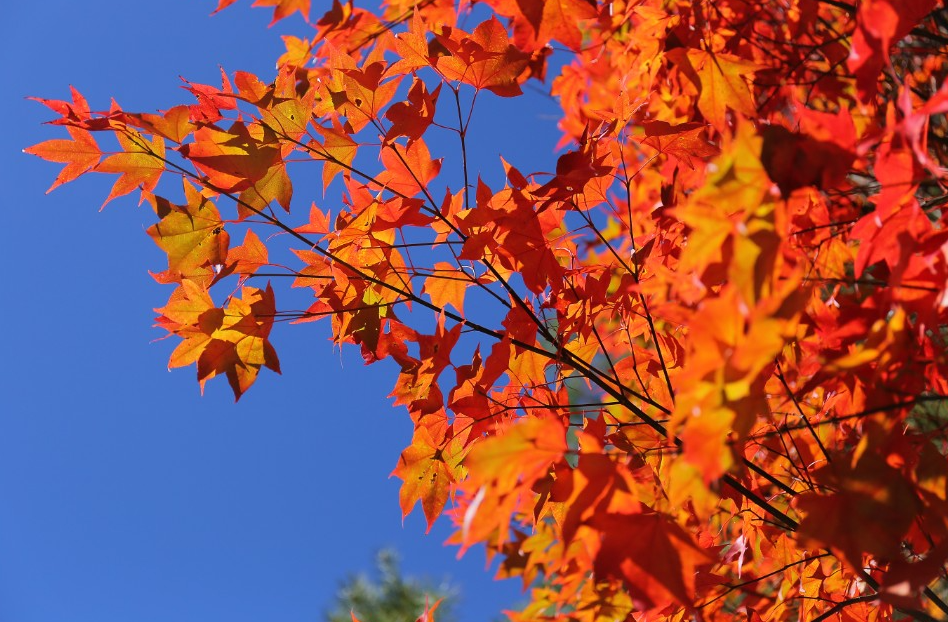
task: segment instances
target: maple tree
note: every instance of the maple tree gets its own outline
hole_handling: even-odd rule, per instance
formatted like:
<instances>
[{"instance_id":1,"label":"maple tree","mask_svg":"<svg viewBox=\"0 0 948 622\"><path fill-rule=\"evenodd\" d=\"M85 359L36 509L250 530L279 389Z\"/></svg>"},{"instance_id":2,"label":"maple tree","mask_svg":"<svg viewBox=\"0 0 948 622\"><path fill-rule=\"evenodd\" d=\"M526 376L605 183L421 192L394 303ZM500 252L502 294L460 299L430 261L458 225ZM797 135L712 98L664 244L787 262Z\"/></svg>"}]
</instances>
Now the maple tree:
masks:
<instances>
[{"instance_id":1,"label":"maple tree","mask_svg":"<svg viewBox=\"0 0 948 622\"><path fill-rule=\"evenodd\" d=\"M239 399L264 368L281 371L269 336L275 322L330 319L334 343L358 345L367 364L390 359L397 369L393 401L408 411L415 430L396 467L405 514L419 503L429 525L446 513L457 527L451 541L463 550L481 543L498 562L500 577L520 577L533 599L513 620L733 620L934 620L947 615L948 454L948 185L948 12L938 0L635 0L486 0L473 6L442 0L389 0L373 11L337 0L303 37L288 36L274 76L222 73L222 85L185 84L195 100L155 114L93 109L75 89L69 101L41 99L69 134L26 149L64 166L53 188L92 171L119 175L105 202L137 191L158 217L148 233L169 258L154 278L174 288L156 323L180 340L169 366L196 365L199 384L223 374ZM560 153L547 172L524 172L507 160L474 162L466 146L479 100L521 97L525 84L546 84L562 109ZM290 171L319 169L328 208L300 209ZM307 289L312 298L306 311L280 309L275 284ZM256 0L274 9L273 20L310 12L310 0ZM181 180L181 199L155 194L166 178ZM96 137L111 134L118 141L111 151ZM504 182L489 182L496 166L504 171Z\"/></svg>"}]
</instances>

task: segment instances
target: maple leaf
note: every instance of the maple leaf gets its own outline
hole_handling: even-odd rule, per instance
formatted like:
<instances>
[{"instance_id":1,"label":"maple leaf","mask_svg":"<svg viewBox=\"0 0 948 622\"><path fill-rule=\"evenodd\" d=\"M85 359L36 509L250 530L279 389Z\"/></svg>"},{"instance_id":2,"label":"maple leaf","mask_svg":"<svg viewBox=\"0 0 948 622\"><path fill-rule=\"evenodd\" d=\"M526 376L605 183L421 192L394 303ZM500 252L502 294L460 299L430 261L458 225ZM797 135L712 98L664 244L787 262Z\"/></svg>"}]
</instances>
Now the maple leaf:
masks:
<instances>
[{"instance_id":1,"label":"maple leaf","mask_svg":"<svg viewBox=\"0 0 948 622\"><path fill-rule=\"evenodd\" d=\"M421 199L395 196L379 203L375 212L377 227L377 231L381 232L391 229L397 229L408 226L429 226L436 218L424 211L425 205Z\"/></svg>"},{"instance_id":2,"label":"maple leaf","mask_svg":"<svg viewBox=\"0 0 948 622\"><path fill-rule=\"evenodd\" d=\"M673 156L686 164L691 170L695 168L692 158L704 158L713 157L721 151L704 138L705 126L699 123L688 123L674 126L662 121L651 121L643 123L645 137L642 142L665 154Z\"/></svg>"},{"instance_id":3,"label":"maple leaf","mask_svg":"<svg viewBox=\"0 0 948 622\"><path fill-rule=\"evenodd\" d=\"M683 458L695 467L706 484L718 479L734 465L733 453L727 449L727 442L735 425L736 414L727 407L712 405L711 407L695 405L683 429L678 435L684 446Z\"/></svg>"},{"instance_id":4,"label":"maple leaf","mask_svg":"<svg viewBox=\"0 0 948 622\"><path fill-rule=\"evenodd\" d=\"M102 153L91 133L83 129L75 127L66 127L73 140L54 139L26 148L24 152L38 156L48 161L66 163L54 182L46 192L50 192L57 187L74 179L94 168L100 160Z\"/></svg>"},{"instance_id":5,"label":"maple leaf","mask_svg":"<svg viewBox=\"0 0 948 622\"><path fill-rule=\"evenodd\" d=\"M890 61L889 49L897 41L906 36L913 27L937 6L937 0L901 0L897 3L887 0L867 0L859 3L856 15L856 29L853 35L851 50L847 62L849 69L855 74L860 95L864 99L874 92L875 82L884 65Z\"/></svg>"},{"instance_id":6,"label":"maple leaf","mask_svg":"<svg viewBox=\"0 0 948 622\"><path fill-rule=\"evenodd\" d=\"M92 115L88 102L84 96L76 89L72 86L70 86L72 101L68 102L61 100L56 100L33 97L28 98L41 103L60 115L61 119L52 122L56 124L83 124L89 121Z\"/></svg>"},{"instance_id":7,"label":"maple leaf","mask_svg":"<svg viewBox=\"0 0 948 622\"><path fill-rule=\"evenodd\" d=\"M446 28L444 34L436 35L437 39L450 54L438 57L436 67L446 79L459 81L473 86L479 89L486 89L502 97L513 97L522 93L517 79L529 62L530 56L512 45L506 31L497 19L492 18L478 25L469 37L461 31Z\"/></svg>"},{"instance_id":8,"label":"maple leaf","mask_svg":"<svg viewBox=\"0 0 948 622\"><path fill-rule=\"evenodd\" d=\"M312 96L309 101L294 99L286 99L275 103L267 109L262 110L262 120L269 127L279 132L281 136L286 137L293 141L297 141L305 134L310 118L312 106Z\"/></svg>"},{"instance_id":9,"label":"maple leaf","mask_svg":"<svg viewBox=\"0 0 948 622\"><path fill-rule=\"evenodd\" d=\"M854 271L857 276L862 276L870 265L883 260L891 270L898 270L916 250L918 240L931 230L931 224L913 195L919 175L917 162L909 150L889 143L878 147L875 164L879 170L880 192L875 196L876 210L861 217L854 226L852 232L853 238L861 242L854 263Z\"/></svg>"},{"instance_id":10,"label":"maple leaf","mask_svg":"<svg viewBox=\"0 0 948 622\"><path fill-rule=\"evenodd\" d=\"M280 161L280 150L271 142L267 141L266 133L259 137L254 136L246 125L236 121L226 132L209 125L202 127L194 133L194 142L183 145L178 149L183 156L193 162L207 177L209 183L219 191L233 192L247 189L266 177L270 170Z\"/></svg>"},{"instance_id":11,"label":"maple leaf","mask_svg":"<svg viewBox=\"0 0 948 622\"><path fill-rule=\"evenodd\" d=\"M265 291L248 287L242 288L240 298L232 297L226 308L216 307L204 288L190 280L183 280L165 307L159 309L158 325L181 337L183 341L173 350L169 363L169 369L197 363L197 376L202 392L207 381L219 374L225 374L237 401L255 380L261 368L266 367L280 374L279 360L268 338L275 312L273 293L269 283Z\"/></svg>"},{"instance_id":12,"label":"maple leaf","mask_svg":"<svg viewBox=\"0 0 948 622\"><path fill-rule=\"evenodd\" d=\"M94 169L98 172L120 174L104 203L103 207L113 199L130 193L139 188L145 192L153 192L165 168L165 148L164 139L160 136L156 136L150 141L134 130L128 129L115 135L124 152L110 155L100 162Z\"/></svg>"},{"instance_id":13,"label":"maple leaf","mask_svg":"<svg viewBox=\"0 0 948 622\"><path fill-rule=\"evenodd\" d=\"M801 540L840 549L848 561L855 566L862 563L864 552L876 555L883 559L897 559L900 555L900 545L918 510L918 503L913 494L911 484L905 480L898 471L872 450L862 450L855 464L840 460L820 469L815 475L832 492L828 494L808 493L796 498L796 505L805 515L799 530Z\"/></svg>"},{"instance_id":14,"label":"maple leaf","mask_svg":"<svg viewBox=\"0 0 948 622\"><path fill-rule=\"evenodd\" d=\"M394 96L400 83L401 76L396 76L391 79L385 79L384 64L378 61L366 61L363 67L357 67L354 58L337 51L332 57L333 64L339 66L333 73L334 83L328 88L335 109L345 116L353 131L357 132L380 119L382 110Z\"/></svg>"},{"instance_id":15,"label":"maple leaf","mask_svg":"<svg viewBox=\"0 0 948 622\"><path fill-rule=\"evenodd\" d=\"M190 109L186 106L180 105L172 108L161 114L139 113L124 113L122 117L125 121L152 134L161 136L176 143L181 144L194 130L196 126L190 121Z\"/></svg>"},{"instance_id":16,"label":"maple leaf","mask_svg":"<svg viewBox=\"0 0 948 622\"><path fill-rule=\"evenodd\" d=\"M746 78L759 69L755 64L737 56L721 53L711 53L703 50L691 49L685 51L680 49L668 54L668 58L680 63L685 63L689 71L693 71L700 90L697 106L704 117L714 128L723 131L727 126L726 111L730 109L750 117L756 115L756 106Z\"/></svg>"},{"instance_id":17,"label":"maple leaf","mask_svg":"<svg viewBox=\"0 0 948 622\"><path fill-rule=\"evenodd\" d=\"M174 205L167 200L150 194L146 195L161 221L148 228L147 232L168 256L168 270L153 276L161 283L179 282L186 279L207 287L227 259L229 236L224 227L217 208L185 181L184 186L186 205Z\"/></svg>"},{"instance_id":18,"label":"maple leaf","mask_svg":"<svg viewBox=\"0 0 948 622\"><path fill-rule=\"evenodd\" d=\"M712 557L694 542L683 529L658 513L625 514L603 513L591 521L604 535L593 565L597 575L622 577L638 605L643 610L664 606L671 600L688 606L694 601L696 569L713 561Z\"/></svg>"},{"instance_id":19,"label":"maple leaf","mask_svg":"<svg viewBox=\"0 0 948 622\"><path fill-rule=\"evenodd\" d=\"M389 67L389 72L396 75L405 74L424 67L435 67L439 54L434 48L435 39L430 45L427 36L427 30L421 19L416 15L409 24L410 30L406 32L398 33L395 39L395 48L400 58Z\"/></svg>"},{"instance_id":20,"label":"maple leaf","mask_svg":"<svg viewBox=\"0 0 948 622\"><path fill-rule=\"evenodd\" d=\"M465 465L471 472L474 481L494 480L500 489L509 490L521 482L532 482L546 474L551 464L555 463L567 449L565 442L565 431L560 421L553 419L531 417L518 422L511 427L503 435L480 444L465 461Z\"/></svg>"},{"instance_id":21,"label":"maple leaf","mask_svg":"<svg viewBox=\"0 0 948 622\"><path fill-rule=\"evenodd\" d=\"M223 118L223 111L237 110L237 103L233 96L233 90L229 80L223 68L220 69L222 83L221 90L209 85L192 83L185 80L187 90L191 92L197 100L197 104L189 106L190 120L196 123L213 123Z\"/></svg>"},{"instance_id":22,"label":"maple leaf","mask_svg":"<svg viewBox=\"0 0 948 622\"><path fill-rule=\"evenodd\" d=\"M463 315L463 302L467 288L472 282L470 278L465 272L458 270L448 262L440 262L433 265L434 273L426 279L423 291L430 296L433 304L440 308L445 308L450 305Z\"/></svg>"},{"instance_id":23,"label":"maple leaf","mask_svg":"<svg viewBox=\"0 0 948 622\"><path fill-rule=\"evenodd\" d=\"M291 15L296 12L300 13L307 22L310 10L310 0L255 0L252 6L257 7L274 7L274 11L271 23L268 26L272 26L279 21Z\"/></svg>"},{"instance_id":24,"label":"maple leaf","mask_svg":"<svg viewBox=\"0 0 948 622\"><path fill-rule=\"evenodd\" d=\"M292 182L286 170L285 162L278 162L268 170L264 177L254 182L252 186L242 191L239 196L238 211L238 217L242 219L246 218L257 212L265 210L275 200L285 211L289 212L293 194Z\"/></svg>"},{"instance_id":25,"label":"maple leaf","mask_svg":"<svg viewBox=\"0 0 948 622\"><path fill-rule=\"evenodd\" d=\"M564 426L556 419L531 417L520 420L499 435L478 444L465 459L464 464L470 475L464 486L469 491L476 491L470 496L471 502L464 510L461 531L462 546L467 546L507 523L521 496L531 490L534 483L546 476L555 463L559 461L567 449ZM492 492L490 496L485 495L488 485Z\"/></svg>"},{"instance_id":26,"label":"maple leaf","mask_svg":"<svg viewBox=\"0 0 948 622\"><path fill-rule=\"evenodd\" d=\"M384 116L393 123L385 135L387 141L399 136L406 136L413 140L419 139L433 122L435 109L441 87L440 83L433 92L429 93L424 82L415 78L407 96L407 101L397 103L388 108Z\"/></svg>"},{"instance_id":27,"label":"maple leaf","mask_svg":"<svg viewBox=\"0 0 948 622\"><path fill-rule=\"evenodd\" d=\"M420 501L430 530L441 513L449 497L451 486L462 477L463 471L460 464L465 452L459 450L461 446L455 442L437 443L426 428L421 427L416 430L411 445L402 452L398 465L391 474L400 478L403 482L400 489L399 498L403 516L407 516L415 504Z\"/></svg>"},{"instance_id":28,"label":"maple leaf","mask_svg":"<svg viewBox=\"0 0 948 622\"><path fill-rule=\"evenodd\" d=\"M242 280L253 274L263 266L269 265L269 254L267 248L252 230L248 228L243 243L239 246L230 248L226 254L227 263L221 266L214 279L215 282L233 274L239 274Z\"/></svg>"},{"instance_id":29,"label":"maple leaf","mask_svg":"<svg viewBox=\"0 0 948 622\"><path fill-rule=\"evenodd\" d=\"M309 147L309 153L315 159L324 161L322 176L324 189L329 186L332 180L337 174L350 168L357 154L358 144L343 128L337 125L331 127L317 126L317 131L324 136L324 142L311 141Z\"/></svg>"},{"instance_id":30,"label":"maple leaf","mask_svg":"<svg viewBox=\"0 0 948 622\"><path fill-rule=\"evenodd\" d=\"M542 48L548 44L551 40L555 40L573 50L578 50L582 45L581 21L594 18L597 16L596 3L588 0L554 0L550 1L528 0L490 0L486 2L500 14L512 17L514 28L514 42L521 50L531 52Z\"/></svg>"},{"instance_id":31,"label":"maple leaf","mask_svg":"<svg viewBox=\"0 0 948 622\"><path fill-rule=\"evenodd\" d=\"M831 188L835 186L847 173L855 157L854 153L833 142L819 140L807 135L792 132L781 126L773 125L764 129L761 160L769 176L777 185L785 198L797 189L810 186Z\"/></svg>"},{"instance_id":32,"label":"maple leaf","mask_svg":"<svg viewBox=\"0 0 948 622\"><path fill-rule=\"evenodd\" d=\"M332 229L328 212L325 213L318 209L315 203L311 204L309 220L308 224L299 227L295 230L300 233L313 233L321 235L328 234Z\"/></svg>"},{"instance_id":33,"label":"maple leaf","mask_svg":"<svg viewBox=\"0 0 948 622\"><path fill-rule=\"evenodd\" d=\"M382 186L401 196L412 197L427 190L429 184L439 174L441 167L441 159L432 159L427 146L423 140L419 139L410 143L406 148L396 143L390 143L388 147L382 151L381 157L385 170L376 178Z\"/></svg>"},{"instance_id":34,"label":"maple leaf","mask_svg":"<svg viewBox=\"0 0 948 622\"><path fill-rule=\"evenodd\" d=\"M298 11L308 21L311 0L255 0L251 7L274 7L274 12L269 27ZM212 13L213 15L235 3L238 0L218 0L218 5Z\"/></svg>"}]
</instances>

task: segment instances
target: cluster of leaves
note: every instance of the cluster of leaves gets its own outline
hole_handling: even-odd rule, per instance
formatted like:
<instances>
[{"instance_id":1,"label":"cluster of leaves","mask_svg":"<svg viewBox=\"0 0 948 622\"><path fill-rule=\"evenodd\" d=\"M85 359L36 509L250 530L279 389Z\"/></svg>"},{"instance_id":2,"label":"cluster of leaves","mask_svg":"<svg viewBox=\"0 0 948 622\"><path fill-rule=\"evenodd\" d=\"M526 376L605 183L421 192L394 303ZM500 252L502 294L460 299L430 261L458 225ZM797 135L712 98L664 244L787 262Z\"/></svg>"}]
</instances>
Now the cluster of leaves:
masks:
<instances>
[{"instance_id":1,"label":"cluster of leaves","mask_svg":"<svg viewBox=\"0 0 948 622\"><path fill-rule=\"evenodd\" d=\"M239 398L264 367L280 371L269 336L275 318L303 322L330 317L334 342L358 345L367 364L389 358L399 370L392 396L410 415L415 431L396 468L404 513L420 502L429 524L447 512L458 527L452 540L463 549L483 543L505 577L520 576L533 599L513 620L729 619L870 621L941 616L948 555L948 425L942 405L948 391L948 226L947 204L948 14L938 0L554 0L486 0L472 8L445 0L390 0L374 12L336 1L305 38L288 37L275 76L223 75L222 86L187 84L197 102L155 114L92 110L76 91L71 101L44 100L70 135L27 150L66 165L53 187L91 171L119 175L106 201L138 190L159 217L149 233L168 256L168 267L154 278L176 286L157 323L180 340L170 365L196 365L199 383L224 374ZM546 80L562 108L560 154L552 172L523 173L510 163L473 163L466 144L479 97L517 98L525 82ZM335 218L315 205L297 221L288 164L303 167L320 166L324 187L341 190ZM313 293L306 311L277 310L273 288L247 285L282 276ZM256 0L275 9L274 20L309 11L309 0ZM294 242L295 265L273 262L264 239ZM184 181L181 204L154 194L162 176ZM455 141L444 159L431 156L436 134ZM499 164L507 181L491 186L480 173ZM113 133L119 150L102 152L96 133ZM247 228L242 245L230 247L228 230ZM209 290L228 292L220 305Z\"/></svg>"}]
</instances>

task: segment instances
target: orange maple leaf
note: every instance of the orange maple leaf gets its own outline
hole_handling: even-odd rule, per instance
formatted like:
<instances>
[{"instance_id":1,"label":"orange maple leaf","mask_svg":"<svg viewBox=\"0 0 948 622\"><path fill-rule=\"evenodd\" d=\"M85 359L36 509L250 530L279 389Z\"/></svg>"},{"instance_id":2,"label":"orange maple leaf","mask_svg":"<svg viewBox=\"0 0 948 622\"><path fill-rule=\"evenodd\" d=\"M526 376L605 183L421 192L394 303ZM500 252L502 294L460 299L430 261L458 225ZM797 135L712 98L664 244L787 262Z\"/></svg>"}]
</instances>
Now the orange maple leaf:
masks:
<instances>
[{"instance_id":1,"label":"orange maple leaf","mask_svg":"<svg viewBox=\"0 0 948 622\"><path fill-rule=\"evenodd\" d=\"M38 156L48 161L66 163L54 182L46 192L50 192L57 187L74 179L94 168L100 160L102 153L91 133L78 127L67 126L67 130L72 137L72 140L58 139L49 140L24 149L24 152Z\"/></svg>"},{"instance_id":2,"label":"orange maple leaf","mask_svg":"<svg viewBox=\"0 0 948 622\"><path fill-rule=\"evenodd\" d=\"M194 133L194 142L183 145L179 148L180 153L194 163L197 168L207 176L208 181L216 190L229 192L241 190L251 187L257 182L265 178L273 166L278 165L280 158L280 150L265 132L261 135L254 135L248 127L241 122L236 122L226 131L222 130L210 125L202 127Z\"/></svg>"},{"instance_id":3,"label":"orange maple leaf","mask_svg":"<svg viewBox=\"0 0 948 622\"><path fill-rule=\"evenodd\" d=\"M432 159L426 143L421 139L410 142L407 148L395 143L391 143L381 153L382 162L385 168L376 178L382 186L401 196L412 197L427 190L429 184L440 172L442 159Z\"/></svg>"},{"instance_id":4,"label":"orange maple leaf","mask_svg":"<svg viewBox=\"0 0 948 622\"><path fill-rule=\"evenodd\" d=\"M324 161L322 173L323 187L327 188L333 179L338 173L348 170L357 154L358 144L342 126L335 122L330 128L317 124L316 129L325 139L321 142L314 140L310 141L308 151L311 156L315 159Z\"/></svg>"},{"instance_id":5,"label":"orange maple leaf","mask_svg":"<svg viewBox=\"0 0 948 622\"><path fill-rule=\"evenodd\" d=\"M186 181L184 187L186 201L185 205L176 205L163 198L150 194L146 195L161 220L146 231L168 256L168 270L152 276L163 283L179 282L185 278L207 287L214 278L216 270L220 269L226 261L230 235L225 231L217 208Z\"/></svg>"},{"instance_id":6,"label":"orange maple leaf","mask_svg":"<svg viewBox=\"0 0 948 622\"><path fill-rule=\"evenodd\" d=\"M706 125L694 122L677 125L672 125L662 121L651 121L643 123L645 138L641 141L662 153L670 155L685 163L691 169L695 168L692 158L705 158L712 157L720 153L720 149L709 143L704 136Z\"/></svg>"},{"instance_id":7,"label":"orange maple leaf","mask_svg":"<svg viewBox=\"0 0 948 622\"><path fill-rule=\"evenodd\" d=\"M164 308L156 309L160 314L157 325L184 339L171 354L169 369L197 363L197 375L202 392L207 381L222 373L226 375L237 400L256 379L262 366L280 373L279 361L268 337L275 315L273 293L269 283L265 291L243 286L240 298L231 297L226 308L217 308L204 288L190 280L184 280Z\"/></svg>"},{"instance_id":8,"label":"orange maple leaf","mask_svg":"<svg viewBox=\"0 0 948 622\"><path fill-rule=\"evenodd\" d=\"M137 188L147 192L153 192L165 168L165 147L164 138L156 135L151 142L136 131L126 128L125 132L117 132L116 136L124 151L107 157L94 168L98 172L120 174L104 203L103 207L113 199L128 194Z\"/></svg>"},{"instance_id":9,"label":"orange maple leaf","mask_svg":"<svg viewBox=\"0 0 948 622\"><path fill-rule=\"evenodd\" d=\"M310 10L310 0L255 0L252 7L275 7L271 23L268 26L272 26L279 21L298 11L308 23Z\"/></svg>"},{"instance_id":10,"label":"orange maple leaf","mask_svg":"<svg viewBox=\"0 0 948 622\"><path fill-rule=\"evenodd\" d=\"M698 101L698 108L707 121L718 130L724 130L727 126L726 111L730 109L752 117L756 114L756 105L746 78L760 68L754 63L737 56L723 53L712 53L697 49L689 49L685 54L683 50L676 50L668 57L677 61L688 63L686 71L695 71L694 77L700 90Z\"/></svg>"},{"instance_id":11,"label":"orange maple leaf","mask_svg":"<svg viewBox=\"0 0 948 622\"><path fill-rule=\"evenodd\" d=\"M255 0L251 7L275 7L272 19L269 25L271 28L274 24L298 11L308 23L311 0ZM235 3L238 0L219 0L216 9L211 13L213 15Z\"/></svg>"},{"instance_id":12,"label":"orange maple leaf","mask_svg":"<svg viewBox=\"0 0 948 622\"><path fill-rule=\"evenodd\" d=\"M386 111L385 116L392 124L385 136L387 141L399 136L406 136L413 140L419 139L433 122L435 109L441 86L436 87L434 91L429 93L424 82L415 78L405 101L395 103Z\"/></svg>"},{"instance_id":13,"label":"orange maple leaf","mask_svg":"<svg viewBox=\"0 0 948 622\"><path fill-rule=\"evenodd\" d=\"M244 277L251 275L264 266L269 265L269 260L267 248L252 229L248 229L242 244L229 250L227 254L227 264L216 277L216 281L230 274L238 274Z\"/></svg>"},{"instance_id":14,"label":"orange maple leaf","mask_svg":"<svg viewBox=\"0 0 948 622\"><path fill-rule=\"evenodd\" d=\"M140 128L151 134L159 135L173 142L180 144L193 132L196 126L190 121L190 111L187 105L178 105L161 114L141 113L123 113L123 117L128 123Z\"/></svg>"},{"instance_id":15,"label":"orange maple leaf","mask_svg":"<svg viewBox=\"0 0 948 622\"><path fill-rule=\"evenodd\" d=\"M241 191L237 205L238 217L241 221L257 212L265 210L275 200L285 211L289 212L293 194L293 188L291 179L287 173L285 161L278 161L272 166L261 179L255 181L252 186Z\"/></svg>"},{"instance_id":16,"label":"orange maple leaf","mask_svg":"<svg viewBox=\"0 0 948 622\"><path fill-rule=\"evenodd\" d=\"M800 524L799 537L802 542L837 548L854 567L861 567L864 554L868 553L883 559L901 559L901 544L920 507L911 483L877 451L870 434L863 438L855 460L836 460L815 472L814 477L828 493L806 492L795 499L795 506L805 514Z\"/></svg>"},{"instance_id":17,"label":"orange maple leaf","mask_svg":"<svg viewBox=\"0 0 948 622\"><path fill-rule=\"evenodd\" d=\"M492 17L478 25L470 36L459 30L445 28L444 34L436 34L436 38L450 54L437 57L436 67L446 79L459 81L481 89L485 89L504 97L512 97L522 94L517 78L526 69L531 56L519 50L511 44L506 30L496 18Z\"/></svg>"},{"instance_id":18,"label":"orange maple leaf","mask_svg":"<svg viewBox=\"0 0 948 622\"><path fill-rule=\"evenodd\" d=\"M449 497L451 486L462 477L464 471L460 465L465 452L459 442L436 443L427 428L419 427L415 432L411 445L402 452L398 465L390 475L400 477L403 483L400 489L399 498L403 516L407 516L418 501L420 501L430 530L441 513Z\"/></svg>"},{"instance_id":19,"label":"orange maple leaf","mask_svg":"<svg viewBox=\"0 0 948 622\"><path fill-rule=\"evenodd\" d=\"M695 569L713 562L713 557L695 543L692 537L680 527L659 513L625 514L606 513L592 517L591 523L603 533L601 544L595 558L594 570L598 576L621 577L641 610L667 606L670 600L687 606L692 604L695 596Z\"/></svg>"},{"instance_id":20,"label":"orange maple leaf","mask_svg":"<svg viewBox=\"0 0 948 622\"><path fill-rule=\"evenodd\" d=\"M487 3L499 13L512 18L514 30L514 42L521 50L529 52L540 49L547 45L551 40L555 40L573 50L579 50L583 42L581 27L582 20L595 18L597 14L596 3L588 0L488 0Z\"/></svg>"},{"instance_id":21,"label":"orange maple leaf","mask_svg":"<svg viewBox=\"0 0 948 622\"><path fill-rule=\"evenodd\" d=\"M426 278L423 292L430 296L433 304L443 309L450 305L463 315L463 302L467 288L472 282L471 276L447 262L438 262L433 267L434 273Z\"/></svg>"}]
</instances>

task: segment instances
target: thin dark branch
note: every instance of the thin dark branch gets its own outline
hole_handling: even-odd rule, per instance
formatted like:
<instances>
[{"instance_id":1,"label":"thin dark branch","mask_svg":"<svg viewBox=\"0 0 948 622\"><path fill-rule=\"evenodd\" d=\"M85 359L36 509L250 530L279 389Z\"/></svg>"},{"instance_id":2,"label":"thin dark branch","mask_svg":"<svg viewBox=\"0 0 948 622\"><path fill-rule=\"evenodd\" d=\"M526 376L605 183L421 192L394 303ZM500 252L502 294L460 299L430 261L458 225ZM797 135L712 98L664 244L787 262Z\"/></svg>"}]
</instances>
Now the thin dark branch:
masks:
<instances>
[{"instance_id":1,"label":"thin dark branch","mask_svg":"<svg viewBox=\"0 0 948 622\"><path fill-rule=\"evenodd\" d=\"M800 417L821 451L828 463L832 461L831 457L806 415L803 411L795 395L782 372L779 361L776 361L775 374L780 381L790 399L794 405Z\"/></svg>"}]
</instances>

